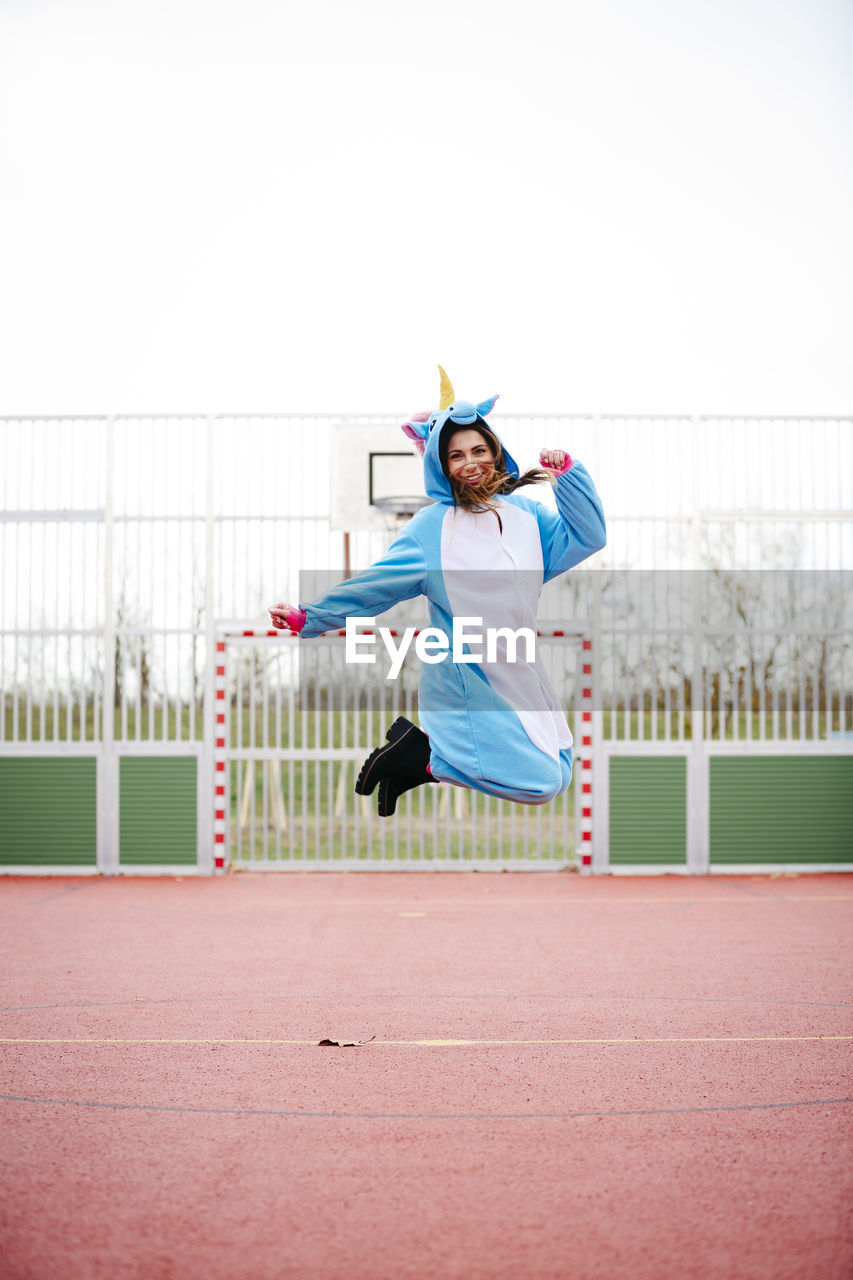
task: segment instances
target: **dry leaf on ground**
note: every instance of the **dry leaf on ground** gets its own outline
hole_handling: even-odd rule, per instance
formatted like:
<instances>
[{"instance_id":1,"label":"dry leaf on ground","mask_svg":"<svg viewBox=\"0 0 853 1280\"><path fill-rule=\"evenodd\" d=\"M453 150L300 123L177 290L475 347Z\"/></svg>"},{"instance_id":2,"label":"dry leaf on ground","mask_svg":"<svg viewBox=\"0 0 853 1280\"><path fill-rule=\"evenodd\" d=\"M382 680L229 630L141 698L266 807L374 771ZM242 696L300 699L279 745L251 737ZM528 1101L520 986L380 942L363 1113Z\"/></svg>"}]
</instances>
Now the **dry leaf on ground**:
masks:
<instances>
[{"instance_id":1,"label":"dry leaf on ground","mask_svg":"<svg viewBox=\"0 0 853 1280\"><path fill-rule=\"evenodd\" d=\"M375 1039L375 1035L366 1040L346 1039L335 1039L325 1038L318 1042L319 1047L356 1047L364 1045Z\"/></svg>"}]
</instances>

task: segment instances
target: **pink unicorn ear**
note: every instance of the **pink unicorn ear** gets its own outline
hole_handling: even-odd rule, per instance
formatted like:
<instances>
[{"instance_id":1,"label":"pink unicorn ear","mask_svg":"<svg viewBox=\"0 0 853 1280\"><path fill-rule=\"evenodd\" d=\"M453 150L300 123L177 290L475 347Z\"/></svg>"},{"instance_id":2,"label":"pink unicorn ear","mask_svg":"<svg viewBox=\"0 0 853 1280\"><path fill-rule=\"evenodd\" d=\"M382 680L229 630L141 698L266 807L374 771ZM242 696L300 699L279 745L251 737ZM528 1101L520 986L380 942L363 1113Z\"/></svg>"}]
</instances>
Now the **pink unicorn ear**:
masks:
<instances>
[{"instance_id":1,"label":"pink unicorn ear","mask_svg":"<svg viewBox=\"0 0 853 1280\"><path fill-rule=\"evenodd\" d=\"M426 424L431 416L431 410L413 415L408 422L403 424L401 429L408 438L413 441L421 456L424 454L427 431Z\"/></svg>"},{"instance_id":2,"label":"pink unicorn ear","mask_svg":"<svg viewBox=\"0 0 853 1280\"><path fill-rule=\"evenodd\" d=\"M496 395L476 405L478 414L485 416L491 411L500 395Z\"/></svg>"},{"instance_id":3,"label":"pink unicorn ear","mask_svg":"<svg viewBox=\"0 0 853 1280\"><path fill-rule=\"evenodd\" d=\"M403 424L401 428L408 438L413 441L420 455L423 456L425 449L425 441L410 424Z\"/></svg>"}]
</instances>

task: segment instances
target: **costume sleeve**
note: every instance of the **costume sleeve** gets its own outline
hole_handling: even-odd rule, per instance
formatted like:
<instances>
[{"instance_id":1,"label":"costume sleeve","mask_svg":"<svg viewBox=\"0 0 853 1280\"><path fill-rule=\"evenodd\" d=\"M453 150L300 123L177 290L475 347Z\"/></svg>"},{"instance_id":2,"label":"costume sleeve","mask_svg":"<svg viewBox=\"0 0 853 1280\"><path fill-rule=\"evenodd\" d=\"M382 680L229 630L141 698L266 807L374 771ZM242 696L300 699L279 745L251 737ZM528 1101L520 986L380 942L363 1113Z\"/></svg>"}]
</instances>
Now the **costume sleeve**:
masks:
<instances>
[{"instance_id":1,"label":"costume sleeve","mask_svg":"<svg viewBox=\"0 0 853 1280\"><path fill-rule=\"evenodd\" d=\"M405 529L393 542L384 556L367 569L342 582L318 599L303 605L307 616L300 634L302 638L312 638L329 631L343 628L349 616L378 616L396 604L424 593L427 575L427 559L421 543Z\"/></svg>"},{"instance_id":2,"label":"costume sleeve","mask_svg":"<svg viewBox=\"0 0 853 1280\"><path fill-rule=\"evenodd\" d=\"M589 474L581 463L575 461L570 468L558 477L555 487L555 494L558 511L554 513L541 504L537 504L546 582L576 565L606 545L606 527L601 501Z\"/></svg>"}]
</instances>

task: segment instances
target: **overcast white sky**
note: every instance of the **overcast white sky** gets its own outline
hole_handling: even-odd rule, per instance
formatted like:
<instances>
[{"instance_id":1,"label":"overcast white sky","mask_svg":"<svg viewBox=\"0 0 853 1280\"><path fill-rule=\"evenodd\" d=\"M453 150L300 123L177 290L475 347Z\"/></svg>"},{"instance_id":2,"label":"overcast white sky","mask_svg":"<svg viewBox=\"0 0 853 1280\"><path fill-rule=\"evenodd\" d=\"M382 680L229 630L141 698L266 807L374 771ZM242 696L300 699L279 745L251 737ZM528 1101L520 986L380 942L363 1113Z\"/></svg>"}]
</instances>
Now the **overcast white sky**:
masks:
<instances>
[{"instance_id":1,"label":"overcast white sky","mask_svg":"<svg viewBox=\"0 0 853 1280\"><path fill-rule=\"evenodd\" d=\"M658 412L853 413L853 6L846 0L357 0L0 0L0 413L315 411L408 413L437 400L437 361L446 365L460 395L478 399L499 390L503 412Z\"/></svg>"}]
</instances>

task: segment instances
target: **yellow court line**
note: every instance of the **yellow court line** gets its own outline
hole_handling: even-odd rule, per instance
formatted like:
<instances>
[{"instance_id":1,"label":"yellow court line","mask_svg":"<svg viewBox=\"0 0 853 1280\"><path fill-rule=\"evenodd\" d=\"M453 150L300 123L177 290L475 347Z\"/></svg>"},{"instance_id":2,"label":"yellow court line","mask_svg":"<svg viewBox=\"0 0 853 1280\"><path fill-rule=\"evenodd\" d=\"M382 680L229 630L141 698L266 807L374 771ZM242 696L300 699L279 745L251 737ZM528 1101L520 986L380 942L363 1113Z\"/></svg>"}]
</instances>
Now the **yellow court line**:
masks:
<instances>
[{"instance_id":1,"label":"yellow court line","mask_svg":"<svg viewBox=\"0 0 853 1280\"><path fill-rule=\"evenodd\" d=\"M762 1042L785 1043L812 1041L852 1041L853 1035L804 1035L796 1036L656 1037L629 1037L546 1039L473 1039L463 1038L443 1039L377 1040L344 1043L341 1047L392 1046L402 1047L489 1046L523 1046L676 1043L755 1043ZM29 1044L98 1045L143 1044L205 1045L210 1044L308 1046L319 1046L318 1040L267 1038L226 1038L222 1037L196 1038L54 1038L43 1037L23 1038L0 1037L0 1044L19 1045Z\"/></svg>"},{"instance_id":2,"label":"yellow court line","mask_svg":"<svg viewBox=\"0 0 853 1280\"><path fill-rule=\"evenodd\" d=\"M649 897L564 899L557 896L547 899L520 898L478 899L376 899L349 899L341 901L296 898L283 903L276 903L276 907L374 907L380 907L505 906L548 905L552 906L669 905L707 905L739 903L753 903L797 905L815 902L853 903L853 895L818 895L797 897L768 894L764 896L758 892L751 894L702 898Z\"/></svg>"}]
</instances>

